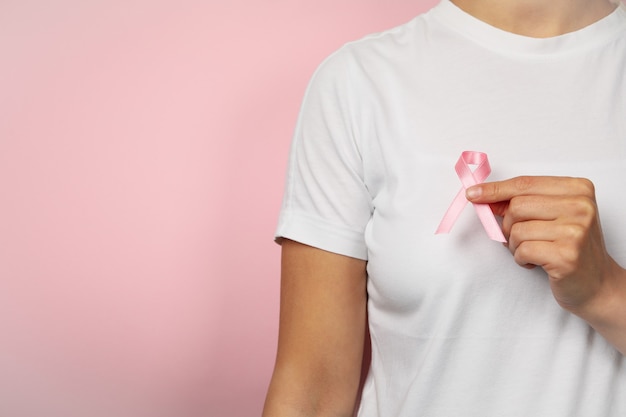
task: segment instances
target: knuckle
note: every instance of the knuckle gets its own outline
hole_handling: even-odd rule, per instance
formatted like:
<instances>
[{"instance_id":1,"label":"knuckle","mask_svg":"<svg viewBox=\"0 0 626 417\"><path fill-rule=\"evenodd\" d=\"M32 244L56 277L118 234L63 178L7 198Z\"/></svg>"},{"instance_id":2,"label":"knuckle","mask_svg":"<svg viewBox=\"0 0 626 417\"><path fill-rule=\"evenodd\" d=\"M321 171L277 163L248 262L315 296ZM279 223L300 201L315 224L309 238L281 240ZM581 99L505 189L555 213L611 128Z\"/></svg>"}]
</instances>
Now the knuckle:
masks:
<instances>
[{"instance_id":1,"label":"knuckle","mask_svg":"<svg viewBox=\"0 0 626 417\"><path fill-rule=\"evenodd\" d=\"M554 269L550 271L550 277L552 281L562 281L567 275L568 274L561 269Z\"/></svg>"},{"instance_id":2,"label":"knuckle","mask_svg":"<svg viewBox=\"0 0 626 417\"><path fill-rule=\"evenodd\" d=\"M527 220L529 215L532 216L532 213L535 213L537 203L536 198L528 196L522 195L524 196L516 196L509 200L508 207L508 213L510 213L511 221L515 223L520 221Z\"/></svg>"},{"instance_id":3,"label":"knuckle","mask_svg":"<svg viewBox=\"0 0 626 417\"><path fill-rule=\"evenodd\" d=\"M486 195L492 197L496 196L500 194L502 188L500 184L501 183L495 182L487 185L486 185L484 190L485 194Z\"/></svg>"},{"instance_id":4,"label":"knuckle","mask_svg":"<svg viewBox=\"0 0 626 417\"><path fill-rule=\"evenodd\" d=\"M519 199L520 198L514 197L509 200L508 207L508 212L510 213L514 213L518 212L521 206L521 203Z\"/></svg>"},{"instance_id":5,"label":"knuckle","mask_svg":"<svg viewBox=\"0 0 626 417\"><path fill-rule=\"evenodd\" d=\"M595 194L595 188L594 183L590 180L586 178L576 178L577 185L579 190L580 190L580 194L586 196L590 198L594 198Z\"/></svg>"},{"instance_id":6,"label":"knuckle","mask_svg":"<svg viewBox=\"0 0 626 417\"><path fill-rule=\"evenodd\" d=\"M597 207L594 200L587 197L580 197L576 198L573 204L575 208L575 213L577 217L583 219L583 223L588 226L597 216Z\"/></svg>"},{"instance_id":7,"label":"knuckle","mask_svg":"<svg viewBox=\"0 0 626 417\"><path fill-rule=\"evenodd\" d=\"M531 188L534 182L534 181L533 177L529 176L518 176L520 177L516 177L514 181L514 185L517 190L521 192L526 191Z\"/></svg>"},{"instance_id":8,"label":"knuckle","mask_svg":"<svg viewBox=\"0 0 626 417\"><path fill-rule=\"evenodd\" d=\"M522 233L523 229L523 225L520 223L514 223L510 228L510 235L512 238L516 238Z\"/></svg>"},{"instance_id":9,"label":"knuckle","mask_svg":"<svg viewBox=\"0 0 626 417\"><path fill-rule=\"evenodd\" d=\"M523 265L528 263L528 260L531 255L531 250L530 245L526 244L529 242L520 242L515 251L514 256L515 260L518 264Z\"/></svg>"},{"instance_id":10,"label":"knuckle","mask_svg":"<svg viewBox=\"0 0 626 417\"><path fill-rule=\"evenodd\" d=\"M586 227L576 224L571 224L566 226L565 231L565 235L567 238L567 240L577 242L584 240L587 233Z\"/></svg>"},{"instance_id":11,"label":"knuckle","mask_svg":"<svg viewBox=\"0 0 626 417\"><path fill-rule=\"evenodd\" d=\"M516 196L510 199L508 209L513 213L518 213L526 208L528 204L528 199L522 196Z\"/></svg>"}]
</instances>

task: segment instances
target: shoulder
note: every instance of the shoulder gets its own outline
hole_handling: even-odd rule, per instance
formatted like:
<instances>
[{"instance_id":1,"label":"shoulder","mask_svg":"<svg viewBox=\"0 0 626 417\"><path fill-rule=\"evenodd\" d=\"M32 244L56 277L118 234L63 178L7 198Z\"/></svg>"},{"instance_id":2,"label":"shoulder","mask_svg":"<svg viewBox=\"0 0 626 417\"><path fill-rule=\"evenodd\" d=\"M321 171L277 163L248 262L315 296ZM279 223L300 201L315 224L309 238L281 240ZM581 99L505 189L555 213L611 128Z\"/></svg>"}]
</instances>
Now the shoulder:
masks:
<instances>
[{"instance_id":1,"label":"shoulder","mask_svg":"<svg viewBox=\"0 0 626 417\"><path fill-rule=\"evenodd\" d=\"M420 44L426 41L428 23L427 14L417 16L405 23L383 31L369 34L359 39L348 42L344 44L330 55L318 66L315 77L325 79L329 77L353 76L359 73L375 73L383 66L393 65L401 61L405 61L413 56L416 50L421 48Z\"/></svg>"}]
</instances>

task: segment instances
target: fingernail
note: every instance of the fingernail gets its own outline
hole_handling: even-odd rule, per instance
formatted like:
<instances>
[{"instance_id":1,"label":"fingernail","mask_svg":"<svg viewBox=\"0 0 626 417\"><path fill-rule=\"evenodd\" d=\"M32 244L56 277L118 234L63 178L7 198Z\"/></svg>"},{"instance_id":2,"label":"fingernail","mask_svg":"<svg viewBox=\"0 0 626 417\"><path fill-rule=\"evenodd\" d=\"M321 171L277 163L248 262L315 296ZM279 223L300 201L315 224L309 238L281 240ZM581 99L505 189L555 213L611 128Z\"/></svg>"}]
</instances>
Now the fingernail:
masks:
<instances>
[{"instance_id":1,"label":"fingernail","mask_svg":"<svg viewBox=\"0 0 626 417\"><path fill-rule=\"evenodd\" d=\"M482 194L482 188L480 187L475 186L468 188L466 191L466 197L469 199L474 199L480 197Z\"/></svg>"}]
</instances>

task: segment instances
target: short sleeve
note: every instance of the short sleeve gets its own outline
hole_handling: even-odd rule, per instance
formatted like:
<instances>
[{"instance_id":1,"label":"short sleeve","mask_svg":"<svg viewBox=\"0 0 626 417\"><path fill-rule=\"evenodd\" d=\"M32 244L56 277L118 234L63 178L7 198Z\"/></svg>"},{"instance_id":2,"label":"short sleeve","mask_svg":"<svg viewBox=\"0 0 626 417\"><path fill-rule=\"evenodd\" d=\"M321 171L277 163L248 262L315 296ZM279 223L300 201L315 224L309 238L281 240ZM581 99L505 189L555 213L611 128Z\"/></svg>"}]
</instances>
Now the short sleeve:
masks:
<instances>
[{"instance_id":1,"label":"short sleeve","mask_svg":"<svg viewBox=\"0 0 626 417\"><path fill-rule=\"evenodd\" d=\"M283 237L335 253L366 260L367 252L364 237L365 228L371 217L373 204L364 180L363 163L359 145L358 130L355 126L358 96L352 85L349 63L350 56L343 48L325 60L311 79L304 98L291 147L284 197L275 238L279 241Z\"/></svg>"}]
</instances>

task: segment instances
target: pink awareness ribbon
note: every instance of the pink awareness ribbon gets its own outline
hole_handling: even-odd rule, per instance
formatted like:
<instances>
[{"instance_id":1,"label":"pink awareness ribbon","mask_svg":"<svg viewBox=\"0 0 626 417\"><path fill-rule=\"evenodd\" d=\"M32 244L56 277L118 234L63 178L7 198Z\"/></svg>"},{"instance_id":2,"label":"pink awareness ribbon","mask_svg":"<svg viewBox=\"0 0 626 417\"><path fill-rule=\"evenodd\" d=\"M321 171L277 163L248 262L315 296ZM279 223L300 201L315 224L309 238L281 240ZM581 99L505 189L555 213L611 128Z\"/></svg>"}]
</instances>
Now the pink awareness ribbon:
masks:
<instances>
[{"instance_id":1,"label":"pink awareness ribbon","mask_svg":"<svg viewBox=\"0 0 626 417\"><path fill-rule=\"evenodd\" d=\"M455 166L456 172L462 183L462 186L446 212L435 234L448 233L461 213L468 201L465 196L465 190L472 186L483 182L489 175L491 171L487 155L485 153L472 151L463 151ZM507 242L499 225L488 204L482 204L472 203L482 224L489 237L493 240L501 242ZM477 168L472 172L469 165L477 165Z\"/></svg>"}]
</instances>

